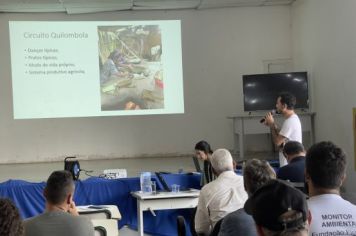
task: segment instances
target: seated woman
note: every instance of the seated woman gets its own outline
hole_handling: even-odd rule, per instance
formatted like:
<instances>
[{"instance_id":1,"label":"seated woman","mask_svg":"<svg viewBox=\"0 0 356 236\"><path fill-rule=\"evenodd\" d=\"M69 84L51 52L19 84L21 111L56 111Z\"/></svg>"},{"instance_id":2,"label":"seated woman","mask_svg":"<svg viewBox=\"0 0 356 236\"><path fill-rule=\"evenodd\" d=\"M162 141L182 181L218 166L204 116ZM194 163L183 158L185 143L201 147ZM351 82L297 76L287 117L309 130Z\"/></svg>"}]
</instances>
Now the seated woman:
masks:
<instances>
[{"instance_id":1,"label":"seated woman","mask_svg":"<svg viewBox=\"0 0 356 236\"><path fill-rule=\"evenodd\" d=\"M196 143L195 148L195 154L196 158L203 161L204 165L203 171L202 173L201 186L205 185L207 183L211 182L215 177L213 173L212 168L210 163L210 159L213 152L211 148L209 143L203 140Z\"/></svg>"}]
</instances>

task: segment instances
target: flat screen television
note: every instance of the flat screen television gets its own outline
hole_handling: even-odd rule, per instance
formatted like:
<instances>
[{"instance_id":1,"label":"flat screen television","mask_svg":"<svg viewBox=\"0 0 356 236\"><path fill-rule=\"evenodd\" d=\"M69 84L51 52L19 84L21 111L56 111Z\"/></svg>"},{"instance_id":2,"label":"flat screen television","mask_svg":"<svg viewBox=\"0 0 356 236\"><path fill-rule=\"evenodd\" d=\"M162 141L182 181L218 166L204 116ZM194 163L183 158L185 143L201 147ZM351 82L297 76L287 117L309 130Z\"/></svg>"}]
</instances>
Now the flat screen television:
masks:
<instances>
[{"instance_id":1,"label":"flat screen television","mask_svg":"<svg viewBox=\"0 0 356 236\"><path fill-rule=\"evenodd\" d=\"M284 92L289 92L296 97L296 109L309 109L309 104L308 83L307 72L291 72L289 73L279 73L263 74L243 75L243 84L244 106L244 111L250 112L253 111L263 111L275 109L276 101L279 93Z\"/></svg>"}]
</instances>

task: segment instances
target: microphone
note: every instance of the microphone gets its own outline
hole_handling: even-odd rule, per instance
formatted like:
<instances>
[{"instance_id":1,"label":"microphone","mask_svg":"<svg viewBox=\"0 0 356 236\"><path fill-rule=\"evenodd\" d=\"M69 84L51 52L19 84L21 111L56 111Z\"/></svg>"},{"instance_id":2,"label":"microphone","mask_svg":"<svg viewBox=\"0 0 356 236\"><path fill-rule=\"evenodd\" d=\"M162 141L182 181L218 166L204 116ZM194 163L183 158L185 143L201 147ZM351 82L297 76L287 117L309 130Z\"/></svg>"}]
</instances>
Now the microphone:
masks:
<instances>
[{"instance_id":1,"label":"microphone","mask_svg":"<svg viewBox=\"0 0 356 236\"><path fill-rule=\"evenodd\" d=\"M275 115L276 114L276 110L274 109L272 109L271 112L272 115ZM265 117L263 117L260 121L260 123L264 123L265 121Z\"/></svg>"}]
</instances>

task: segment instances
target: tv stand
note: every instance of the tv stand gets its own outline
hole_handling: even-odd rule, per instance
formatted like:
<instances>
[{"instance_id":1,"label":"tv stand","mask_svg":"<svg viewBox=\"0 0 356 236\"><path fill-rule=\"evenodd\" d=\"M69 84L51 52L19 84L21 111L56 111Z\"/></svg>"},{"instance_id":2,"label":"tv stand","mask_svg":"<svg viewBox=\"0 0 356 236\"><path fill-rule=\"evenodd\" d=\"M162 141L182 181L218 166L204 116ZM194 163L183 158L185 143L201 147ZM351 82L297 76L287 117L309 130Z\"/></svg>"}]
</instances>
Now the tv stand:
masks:
<instances>
[{"instance_id":1,"label":"tv stand","mask_svg":"<svg viewBox=\"0 0 356 236\"><path fill-rule=\"evenodd\" d=\"M265 116L260 114L253 114L249 113L248 115L238 115L226 117L231 120L232 118L233 122L234 152L239 154L239 160L245 160L244 139L244 135L262 134L266 134L270 133L270 128L259 122ZM310 138L310 144L314 144L314 120L315 112L297 112L301 122L303 132L309 132ZM277 124L283 124L284 118L280 115L275 115L274 117Z\"/></svg>"}]
</instances>

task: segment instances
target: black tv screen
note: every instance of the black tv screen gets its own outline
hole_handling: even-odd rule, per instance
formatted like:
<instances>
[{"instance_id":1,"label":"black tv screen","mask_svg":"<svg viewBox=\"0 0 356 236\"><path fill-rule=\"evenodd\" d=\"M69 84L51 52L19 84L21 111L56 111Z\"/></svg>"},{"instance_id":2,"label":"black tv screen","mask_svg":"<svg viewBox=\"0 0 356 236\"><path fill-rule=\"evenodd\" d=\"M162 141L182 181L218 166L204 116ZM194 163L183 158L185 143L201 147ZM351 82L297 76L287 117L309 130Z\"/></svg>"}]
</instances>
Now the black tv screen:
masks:
<instances>
[{"instance_id":1,"label":"black tv screen","mask_svg":"<svg viewBox=\"0 0 356 236\"><path fill-rule=\"evenodd\" d=\"M293 72L289 73L281 73L265 74L243 75L243 83L244 105L244 111L262 111L275 109L276 101L279 93L284 92L288 92L292 94L296 97L296 109L308 109L309 107L308 85L307 72Z\"/></svg>"}]
</instances>

